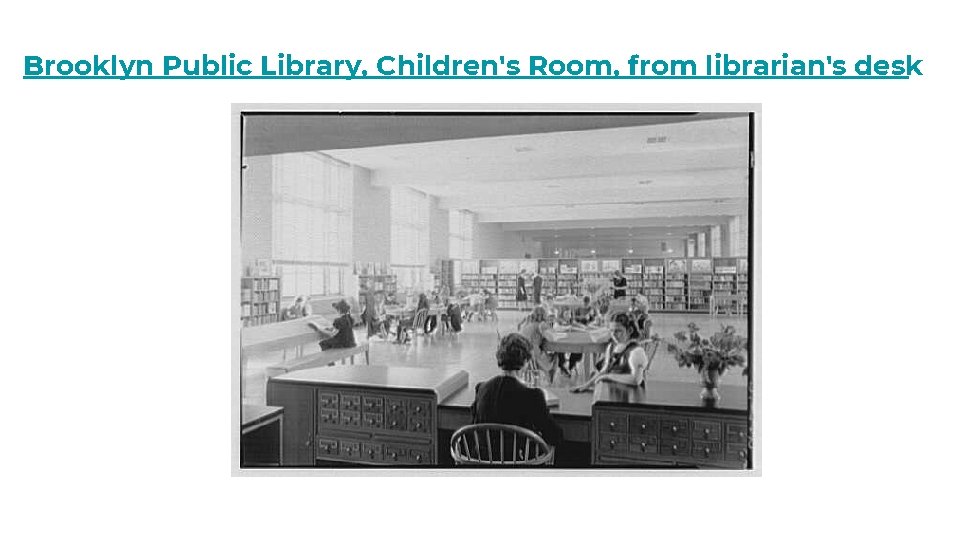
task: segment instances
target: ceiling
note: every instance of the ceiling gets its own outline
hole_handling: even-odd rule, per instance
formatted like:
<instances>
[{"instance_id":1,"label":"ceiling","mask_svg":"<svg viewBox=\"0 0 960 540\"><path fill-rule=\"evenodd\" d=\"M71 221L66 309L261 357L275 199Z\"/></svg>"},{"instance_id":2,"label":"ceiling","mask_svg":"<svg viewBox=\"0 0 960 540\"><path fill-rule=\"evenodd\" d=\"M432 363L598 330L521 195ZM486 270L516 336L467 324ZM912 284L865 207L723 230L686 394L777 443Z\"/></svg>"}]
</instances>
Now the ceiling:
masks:
<instances>
[{"instance_id":1,"label":"ceiling","mask_svg":"<svg viewBox=\"0 0 960 540\"><path fill-rule=\"evenodd\" d=\"M749 119L745 113L662 115L555 115L533 114L507 115L279 115L250 117L245 125L246 154L317 150L342 161L370 169L373 184L382 187L406 186L435 196L442 208L472 210L480 223L496 223L541 242L559 236L623 242L633 238L658 239L707 230L711 225L723 223L731 216L748 214Z\"/></svg>"}]
</instances>

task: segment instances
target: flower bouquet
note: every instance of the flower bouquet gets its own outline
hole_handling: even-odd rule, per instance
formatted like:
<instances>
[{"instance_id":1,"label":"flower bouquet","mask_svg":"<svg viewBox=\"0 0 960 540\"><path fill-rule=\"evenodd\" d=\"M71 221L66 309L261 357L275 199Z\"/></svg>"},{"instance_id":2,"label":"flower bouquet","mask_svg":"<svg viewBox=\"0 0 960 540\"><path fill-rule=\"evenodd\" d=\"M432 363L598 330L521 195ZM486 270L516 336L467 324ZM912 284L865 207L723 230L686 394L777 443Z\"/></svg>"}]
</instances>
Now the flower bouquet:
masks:
<instances>
[{"instance_id":1,"label":"flower bouquet","mask_svg":"<svg viewBox=\"0 0 960 540\"><path fill-rule=\"evenodd\" d=\"M716 333L708 339L702 337L696 324L690 323L685 331L674 333L675 342L666 341L668 352L674 355L680 367L695 367L700 374L703 390L700 396L705 399L719 399L717 388L720 378L729 368L745 366L748 343L747 338L737 334L733 326L723 326L721 331Z\"/></svg>"}]
</instances>

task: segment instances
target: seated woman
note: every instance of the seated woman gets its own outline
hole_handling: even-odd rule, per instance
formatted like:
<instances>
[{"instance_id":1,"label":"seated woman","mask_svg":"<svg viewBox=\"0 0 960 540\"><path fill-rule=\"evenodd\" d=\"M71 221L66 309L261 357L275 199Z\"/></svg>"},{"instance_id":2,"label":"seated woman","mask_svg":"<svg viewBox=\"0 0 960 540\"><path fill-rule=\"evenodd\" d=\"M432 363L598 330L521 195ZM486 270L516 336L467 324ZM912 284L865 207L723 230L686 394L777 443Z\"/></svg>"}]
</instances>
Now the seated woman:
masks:
<instances>
[{"instance_id":1,"label":"seated woman","mask_svg":"<svg viewBox=\"0 0 960 540\"><path fill-rule=\"evenodd\" d=\"M421 310L427 310L427 316L424 325L424 330L426 334L430 334L437 326L437 319L436 315L430 315L430 303L425 293L420 293L418 303L416 309L418 313Z\"/></svg>"},{"instance_id":2,"label":"seated woman","mask_svg":"<svg viewBox=\"0 0 960 540\"><path fill-rule=\"evenodd\" d=\"M649 363L647 357L640 344L640 331L635 320L631 315L624 313L618 313L609 324L613 340L606 350L604 366L586 382L579 386L571 388L571 392L583 392L592 389L597 382L604 381L615 382L631 386L638 386L643 384L645 373Z\"/></svg>"},{"instance_id":3,"label":"seated woman","mask_svg":"<svg viewBox=\"0 0 960 540\"><path fill-rule=\"evenodd\" d=\"M551 381L557 366L556 358L543 351L542 346L544 339L543 333L549 328L549 324L546 320L546 310L541 306L537 306L525 320L520 323L519 328L519 333L525 337L529 342L531 346L531 357L534 367L546 373Z\"/></svg>"},{"instance_id":4,"label":"seated woman","mask_svg":"<svg viewBox=\"0 0 960 540\"><path fill-rule=\"evenodd\" d=\"M325 338L319 343L321 350L325 350L337 348L349 348L357 346L353 330L354 322L350 314L350 306L345 300L341 300L332 305L340 315L334 320L332 328L321 328L313 322L307 323Z\"/></svg>"},{"instance_id":5,"label":"seated woman","mask_svg":"<svg viewBox=\"0 0 960 540\"><path fill-rule=\"evenodd\" d=\"M472 423L497 423L521 426L539 433L548 444L556 446L562 439L562 431L550 415L543 392L539 389L526 386L519 378L519 371L531 357L531 349L529 341L520 334L510 333L501 340L496 354L498 366L503 370L502 374L477 385L475 401L471 406Z\"/></svg>"}]
</instances>

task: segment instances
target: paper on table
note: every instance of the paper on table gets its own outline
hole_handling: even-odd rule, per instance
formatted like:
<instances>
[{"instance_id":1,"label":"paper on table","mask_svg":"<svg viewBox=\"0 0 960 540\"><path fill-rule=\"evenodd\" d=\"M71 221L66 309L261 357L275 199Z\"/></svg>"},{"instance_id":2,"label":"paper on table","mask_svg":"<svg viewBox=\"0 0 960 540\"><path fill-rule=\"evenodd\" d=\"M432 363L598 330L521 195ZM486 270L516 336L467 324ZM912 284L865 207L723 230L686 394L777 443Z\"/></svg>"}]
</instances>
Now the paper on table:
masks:
<instances>
[{"instance_id":1,"label":"paper on table","mask_svg":"<svg viewBox=\"0 0 960 540\"><path fill-rule=\"evenodd\" d=\"M558 396L554 394L546 388L541 388L542 393L543 392L547 407L555 407L559 406L559 400Z\"/></svg>"}]
</instances>

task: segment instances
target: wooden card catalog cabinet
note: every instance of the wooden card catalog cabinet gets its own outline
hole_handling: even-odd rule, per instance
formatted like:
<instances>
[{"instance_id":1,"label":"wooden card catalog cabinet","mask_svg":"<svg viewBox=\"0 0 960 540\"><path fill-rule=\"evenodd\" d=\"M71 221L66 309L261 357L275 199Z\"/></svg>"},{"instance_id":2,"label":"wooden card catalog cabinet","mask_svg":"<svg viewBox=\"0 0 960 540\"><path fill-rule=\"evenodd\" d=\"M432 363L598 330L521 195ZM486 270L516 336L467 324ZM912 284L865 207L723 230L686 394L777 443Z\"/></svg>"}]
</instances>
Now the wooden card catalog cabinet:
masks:
<instances>
[{"instance_id":1,"label":"wooden card catalog cabinet","mask_svg":"<svg viewBox=\"0 0 960 540\"><path fill-rule=\"evenodd\" d=\"M438 460L437 431L437 404L468 384L466 372L431 369L378 366L335 366L295 372L271 379L268 383L267 403L286 403L293 406L309 399L311 404L305 407L313 412L314 424L309 425L309 417L296 423L298 433L290 433L290 440L312 450L303 451L301 447L285 448L284 466L313 466L320 462L342 462L375 466L386 465L403 466L436 465Z\"/></svg>"},{"instance_id":2,"label":"wooden card catalog cabinet","mask_svg":"<svg viewBox=\"0 0 960 540\"><path fill-rule=\"evenodd\" d=\"M624 467L658 465L705 468L750 469L752 442L745 387L729 386L721 389L721 400L714 404L706 404L699 400L699 386L695 384L657 381L647 381L646 388L634 389L616 384L600 384L595 394L592 417L592 460L595 465L620 466Z\"/></svg>"}]
</instances>

